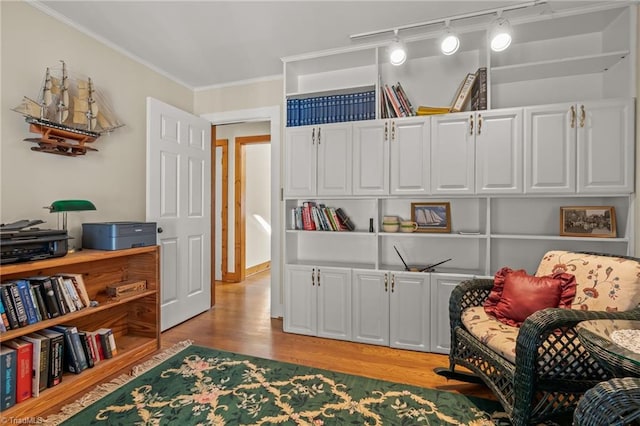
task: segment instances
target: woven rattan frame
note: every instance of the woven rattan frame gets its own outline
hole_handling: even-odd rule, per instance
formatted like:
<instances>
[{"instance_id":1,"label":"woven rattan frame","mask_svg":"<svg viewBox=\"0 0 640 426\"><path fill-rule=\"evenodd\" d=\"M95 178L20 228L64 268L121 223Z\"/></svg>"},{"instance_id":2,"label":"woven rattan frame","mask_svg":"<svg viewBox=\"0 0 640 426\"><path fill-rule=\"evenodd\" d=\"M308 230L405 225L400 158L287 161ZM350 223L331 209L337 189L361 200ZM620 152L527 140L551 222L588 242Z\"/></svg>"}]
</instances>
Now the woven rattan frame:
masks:
<instances>
[{"instance_id":1,"label":"woven rattan frame","mask_svg":"<svg viewBox=\"0 0 640 426\"><path fill-rule=\"evenodd\" d=\"M581 321L592 319L623 319L640 320L640 308L624 312L589 311L549 308L539 311L527 318L521 327L517 338L515 364L500 356L466 330L461 319L461 314L467 307L482 306L493 285L493 279L477 279L460 283L452 292L449 305L451 332L450 371L454 371L457 364L466 367L480 377L495 394L514 425L524 425L550 419L573 412L582 394L600 382L611 379L611 375L583 347L574 328ZM624 257L639 262L639 258Z\"/></svg>"},{"instance_id":2,"label":"woven rattan frame","mask_svg":"<svg viewBox=\"0 0 640 426\"><path fill-rule=\"evenodd\" d=\"M619 426L640 422L640 378L616 378L599 384L587 391L575 410L574 417L574 426L595 426L608 425Z\"/></svg>"}]
</instances>

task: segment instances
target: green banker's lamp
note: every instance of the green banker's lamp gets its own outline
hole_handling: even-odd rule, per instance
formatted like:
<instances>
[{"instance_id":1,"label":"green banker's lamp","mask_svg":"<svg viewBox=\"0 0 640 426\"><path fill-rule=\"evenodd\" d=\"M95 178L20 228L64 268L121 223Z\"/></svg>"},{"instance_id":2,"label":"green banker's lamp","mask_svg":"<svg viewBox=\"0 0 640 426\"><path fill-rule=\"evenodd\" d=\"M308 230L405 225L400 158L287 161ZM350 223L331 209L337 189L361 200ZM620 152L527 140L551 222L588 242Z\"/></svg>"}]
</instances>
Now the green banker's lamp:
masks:
<instances>
[{"instance_id":1,"label":"green banker's lamp","mask_svg":"<svg viewBox=\"0 0 640 426\"><path fill-rule=\"evenodd\" d=\"M58 200L53 202L50 206L44 208L49 209L50 213L62 213L62 229L67 231L67 212L72 211L81 211L96 210L95 205L91 201L85 200ZM59 226L59 220L60 216L58 216L58 228Z\"/></svg>"}]
</instances>

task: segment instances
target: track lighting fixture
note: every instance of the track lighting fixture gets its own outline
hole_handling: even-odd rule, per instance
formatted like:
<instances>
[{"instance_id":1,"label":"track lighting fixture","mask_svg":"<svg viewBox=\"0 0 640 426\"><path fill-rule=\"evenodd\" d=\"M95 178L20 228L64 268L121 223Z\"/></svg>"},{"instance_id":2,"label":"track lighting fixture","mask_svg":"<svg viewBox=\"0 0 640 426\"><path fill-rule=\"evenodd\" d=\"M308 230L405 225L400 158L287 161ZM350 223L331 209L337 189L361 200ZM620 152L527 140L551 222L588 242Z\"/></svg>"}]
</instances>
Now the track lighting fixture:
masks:
<instances>
[{"instance_id":1,"label":"track lighting fixture","mask_svg":"<svg viewBox=\"0 0 640 426\"><path fill-rule=\"evenodd\" d=\"M451 55L455 53L459 49L460 45L460 41L456 33L452 31L449 25L449 21L446 19L444 33L440 39L440 48L441 52L445 55Z\"/></svg>"},{"instance_id":2,"label":"track lighting fixture","mask_svg":"<svg viewBox=\"0 0 640 426\"><path fill-rule=\"evenodd\" d=\"M489 37L491 49L496 52L501 52L508 48L511 43L512 39L512 30L509 21L501 16L501 12L498 12L498 18L494 21L490 30Z\"/></svg>"},{"instance_id":3,"label":"track lighting fixture","mask_svg":"<svg viewBox=\"0 0 640 426\"><path fill-rule=\"evenodd\" d=\"M389 58L391 65L397 66L401 65L405 62L407 57L405 47L403 43L399 39L398 35L398 31L396 28L394 31L395 36L394 40L389 47Z\"/></svg>"}]
</instances>

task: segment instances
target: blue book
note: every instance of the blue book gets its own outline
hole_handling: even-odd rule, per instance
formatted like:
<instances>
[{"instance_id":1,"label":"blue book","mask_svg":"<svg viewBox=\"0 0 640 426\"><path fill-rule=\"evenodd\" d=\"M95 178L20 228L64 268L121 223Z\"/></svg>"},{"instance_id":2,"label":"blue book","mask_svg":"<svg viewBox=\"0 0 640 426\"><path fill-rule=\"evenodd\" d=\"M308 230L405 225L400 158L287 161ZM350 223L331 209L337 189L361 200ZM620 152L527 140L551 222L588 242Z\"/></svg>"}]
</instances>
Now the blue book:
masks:
<instances>
[{"instance_id":1,"label":"blue book","mask_svg":"<svg viewBox=\"0 0 640 426\"><path fill-rule=\"evenodd\" d=\"M27 316L27 320L28 324L33 324L38 322L38 314L36 313L37 305L36 306L37 301L34 301L31 292L29 281L22 279L16 281L17 287L25 309Z\"/></svg>"},{"instance_id":2,"label":"blue book","mask_svg":"<svg viewBox=\"0 0 640 426\"><path fill-rule=\"evenodd\" d=\"M16 352L14 349L4 346L0 346L0 377L2 377L2 384L0 387L0 410L5 410L15 405L16 401L17 359Z\"/></svg>"},{"instance_id":3,"label":"blue book","mask_svg":"<svg viewBox=\"0 0 640 426\"><path fill-rule=\"evenodd\" d=\"M88 368L88 363L85 355L77 328L74 326L59 325L51 327L52 330L62 333L64 336L65 346L64 350L65 358L65 363L68 371L77 374Z\"/></svg>"}]
</instances>

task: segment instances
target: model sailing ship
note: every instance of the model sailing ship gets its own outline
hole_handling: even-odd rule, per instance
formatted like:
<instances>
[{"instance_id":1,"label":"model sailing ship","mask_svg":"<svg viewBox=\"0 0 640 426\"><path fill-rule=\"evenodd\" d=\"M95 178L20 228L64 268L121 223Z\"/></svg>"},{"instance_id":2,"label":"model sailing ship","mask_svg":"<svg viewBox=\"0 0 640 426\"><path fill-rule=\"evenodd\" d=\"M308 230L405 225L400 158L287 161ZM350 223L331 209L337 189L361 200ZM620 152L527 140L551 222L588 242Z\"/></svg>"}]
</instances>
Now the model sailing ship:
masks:
<instances>
[{"instance_id":1,"label":"model sailing ship","mask_svg":"<svg viewBox=\"0 0 640 426\"><path fill-rule=\"evenodd\" d=\"M62 66L60 70L54 70L47 68L38 101L25 96L22 104L12 110L24 115L32 133L40 133L39 137L25 139L25 141L37 143L38 146L30 148L35 151L71 156L84 155L88 150L93 151L98 150L87 145L93 142L103 134L123 126L109 108L102 95L95 89L91 78L70 78L65 64L62 60Z\"/></svg>"}]
</instances>

